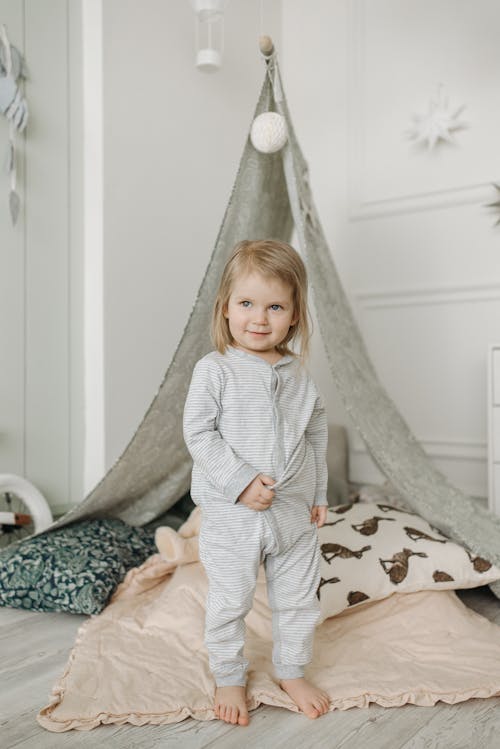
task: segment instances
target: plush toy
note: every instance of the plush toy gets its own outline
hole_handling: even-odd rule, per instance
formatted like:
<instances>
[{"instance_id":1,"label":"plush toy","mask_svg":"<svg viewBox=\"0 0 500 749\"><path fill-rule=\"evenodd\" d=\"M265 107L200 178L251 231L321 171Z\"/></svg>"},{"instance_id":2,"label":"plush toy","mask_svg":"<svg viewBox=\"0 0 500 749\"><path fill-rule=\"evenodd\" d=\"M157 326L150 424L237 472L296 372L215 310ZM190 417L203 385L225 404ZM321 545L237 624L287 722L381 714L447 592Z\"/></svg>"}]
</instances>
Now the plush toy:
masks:
<instances>
[{"instance_id":1,"label":"plush toy","mask_svg":"<svg viewBox=\"0 0 500 749\"><path fill-rule=\"evenodd\" d=\"M156 529L155 534L155 542L160 554L162 560L182 565L197 561L199 560L198 541L198 536L200 527L201 515L200 507L196 507L192 512L184 524L176 532L173 528L166 526L161 526Z\"/></svg>"}]
</instances>

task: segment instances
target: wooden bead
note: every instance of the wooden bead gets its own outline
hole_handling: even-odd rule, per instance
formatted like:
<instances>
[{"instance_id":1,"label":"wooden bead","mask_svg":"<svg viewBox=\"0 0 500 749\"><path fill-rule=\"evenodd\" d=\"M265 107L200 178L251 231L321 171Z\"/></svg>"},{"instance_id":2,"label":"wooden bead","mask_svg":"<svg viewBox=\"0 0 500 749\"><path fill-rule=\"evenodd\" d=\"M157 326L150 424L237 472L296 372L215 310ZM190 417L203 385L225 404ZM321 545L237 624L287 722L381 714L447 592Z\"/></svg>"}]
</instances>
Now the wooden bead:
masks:
<instances>
[{"instance_id":1,"label":"wooden bead","mask_svg":"<svg viewBox=\"0 0 500 749\"><path fill-rule=\"evenodd\" d=\"M259 45L261 53L266 56L270 56L274 50L274 45L271 37L267 35L262 35L259 40Z\"/></svg>"}]
</instances>

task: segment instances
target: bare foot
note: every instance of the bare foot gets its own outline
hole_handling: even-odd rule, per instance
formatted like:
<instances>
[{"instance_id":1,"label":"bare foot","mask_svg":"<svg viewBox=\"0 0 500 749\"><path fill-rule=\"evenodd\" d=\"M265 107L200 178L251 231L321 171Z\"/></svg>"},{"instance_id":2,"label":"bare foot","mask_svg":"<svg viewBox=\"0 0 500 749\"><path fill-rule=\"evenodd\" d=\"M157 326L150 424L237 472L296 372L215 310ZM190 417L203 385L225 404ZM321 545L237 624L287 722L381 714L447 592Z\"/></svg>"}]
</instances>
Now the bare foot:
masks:
<instances>
[{"instance_id":1,"label":"bare foot","mask_svg":"<svg viewBox=\"0 0 500 749\"><path fill-rule=\"evenodd\" d=\"M295 678L297 679L280 680L279 685L292 699L302 712L310 718L315 719L320 715L328 711L330 701L328 695L322 690L314 686L304 678Z\"/></svg>"},{"instance_id":2,"label":"bare foot","mask_svg":"<svg viewBox=\"0 0 500 749\"><path fill-rule=\"evenodd\" d=\"M246 701L246 689L242 686L222 686L215 689L214 710L215 716L220 719L233 724L248 725L249 721L249 716Z\"/></svg>"}]
</instances>

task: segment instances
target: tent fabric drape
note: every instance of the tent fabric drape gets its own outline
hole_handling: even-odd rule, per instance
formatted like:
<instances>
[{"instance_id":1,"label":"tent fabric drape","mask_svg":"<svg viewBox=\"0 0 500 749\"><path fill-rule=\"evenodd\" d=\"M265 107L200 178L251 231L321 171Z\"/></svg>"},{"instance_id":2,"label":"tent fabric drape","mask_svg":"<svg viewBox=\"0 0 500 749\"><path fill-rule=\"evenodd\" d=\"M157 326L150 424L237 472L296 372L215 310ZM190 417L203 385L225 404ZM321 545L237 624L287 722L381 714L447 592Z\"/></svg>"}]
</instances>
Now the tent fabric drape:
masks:
<instances>
[{"instance_id":1,"label":"tent fabric drape","mask_svg":"<svg viewBox=\"0 0 500 749\"><path fill-rule=\"evenodd\" d=\"M195 361L210 351L209 321L222 269L234 245L242 239L271 237L289 242L295 225L299 248L307 267L319 326L333 380L348 413L376 464L410 506L452 539L469 547L475 553L500 566L500 519L451 484L429 459L379 381L337 272L315 209L309 185L307 165L296 138L284 94L277 61L274 53L266 62L266 75L254 116L266 111L277 111L285 117L289 136L287 144L276 154L263 154L256 151L247 138L236 179L216 242L186 326L163 381L143 420L122 455L84 501L51 526L50 530L74 521L92 517L118 517L133 525L142 525L157 517L175 503L189 488L192 462L182 436L182 412ZM500 596L500 585L492 584L493 591Z\"/></svg>"},{"instance_id":2,"label":"tent fabric drape","mask_svg":"<svg viewBox=\"0 0 500 749\"><path fill-rule=\"evenodd\" d=\"M265 155L258 153L247 139L231 195L213 251L180 341L160 387L143 419L124 452L83 502L68 512L47 530L51 530L77 520L99 517L117 517L133 525L143 525L160 515L189 490L192 461L183 440L182 429L183 407L195 362L210 351L209 322L221 274L227 258L236 242L249 237L274 237L289 241L293 230L293 222L284 177L281 153ZM272 86L265 79L254 116L273 108Z\"/></svg>"}]
</instances>

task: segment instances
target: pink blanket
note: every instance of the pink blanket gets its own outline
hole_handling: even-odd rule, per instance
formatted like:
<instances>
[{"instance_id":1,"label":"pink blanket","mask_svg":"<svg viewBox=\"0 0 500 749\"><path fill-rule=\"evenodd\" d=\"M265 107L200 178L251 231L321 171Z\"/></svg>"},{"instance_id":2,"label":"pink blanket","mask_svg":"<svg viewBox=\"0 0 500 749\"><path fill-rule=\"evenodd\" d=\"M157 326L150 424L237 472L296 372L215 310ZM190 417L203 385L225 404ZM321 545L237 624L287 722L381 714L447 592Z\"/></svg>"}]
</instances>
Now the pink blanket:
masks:
<instances>
[{"instance_id":1,"label":"pink blanket","mask_svg":"<svg viewBox=\"0 0 500 749\"><path fill-rule=\"evenodd\" d=\"M207 582L203 567L198 561L178 565L155 554L140 567L130 571L111 602L100 615L91 617L81 628L63 674L53 689L53 700L38 713L37 720L46 729L56 732L78 729L88 730L105 723L164 724L180 721L190 716L200 720L213 720L213 684L203 640L204 612ZM314 659L306 675L331 696L331 710L368 706L370 702L389 707L407 704L432 705L440 700L448 703L500 695L500 627L465 606L453 591L425 591L405 594L396 593L384 600L366 603L325 620L316 630ZM248 684L249 710L263 703L295 711L299 710L277 684L272 671L271 613L267 602L265 578L261 568L253 607L246 619L247 629L246 654L250 661ZM190 541L193 552L196 542L193 537Z\"/></svg>"}]
</instances>

